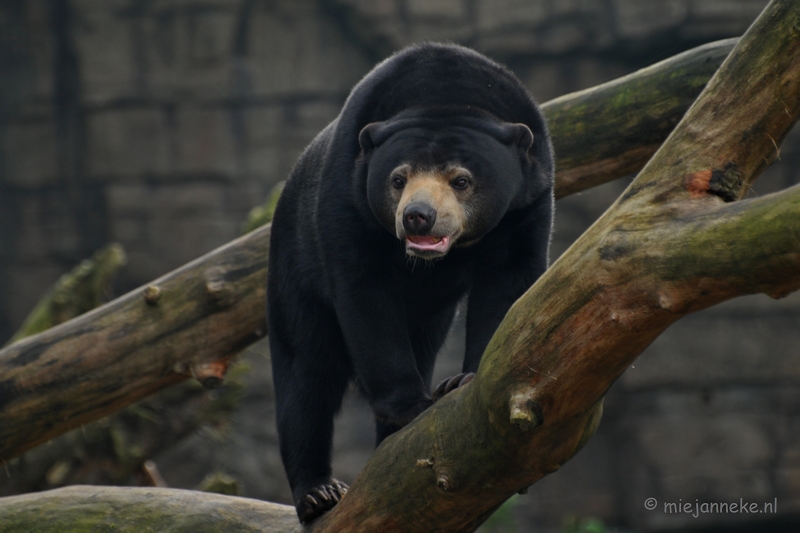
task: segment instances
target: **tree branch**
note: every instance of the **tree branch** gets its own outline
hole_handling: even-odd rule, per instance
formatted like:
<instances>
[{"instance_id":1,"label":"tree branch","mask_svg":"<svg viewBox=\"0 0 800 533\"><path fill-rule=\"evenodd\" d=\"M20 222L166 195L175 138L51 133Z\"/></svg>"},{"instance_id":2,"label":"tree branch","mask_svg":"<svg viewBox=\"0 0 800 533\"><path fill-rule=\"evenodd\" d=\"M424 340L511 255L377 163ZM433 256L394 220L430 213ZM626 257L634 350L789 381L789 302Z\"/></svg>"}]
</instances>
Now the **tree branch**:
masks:
<instances>
[{"instance_id":1,"label":"tree branch","mask_svg":"<svg viewBox=\"0 0 800 533\"><path fill-rule=\"evenodd\" d=\"M640 170L655 152L673 129L733 48L738 39L727 39L698 47L613 81L582 91L563 96L542 105L542 110L547 118L557 160L555 196L559 198L596 186Z\"/></svg>"},{"instance_id":2,"label":"tree branch","mask_svg":"<svg viewBox=\"0 0 800 533\"><path fill-rule=\"evenodd\" d=\"M692 312L709 307L720 301L746 294L764 293L776 298L783 298L800 287L800 184L783 191L757 198L721 205L717 208L689 214L675 219L669 228L674 231L663 231L649 238L663 239L663 247L671 252L653 259L651 268L663 280L676 282L669 295L664 295L661 305L681 313ZM680 284L683 279L703 281L696 284Z\"/></svg>"},{"instance_id":3,"label":"tree branch","mask_svg":"<svg viewBox=\"0 0 800 533\"><path fill-rule=\"evenodd\" d=\"M33 530L58 532L71 531L182 531L194 533L263 533L268 530L277 533L301 533L303 529L298 522L293 507L237 497L174 489L97 487L75 486L39 493L3 498L0 507L0 521L3 533L28 533Z\"/></svg>"},{"instance_id":4,"label":"tree branch","mask_svg":"<svg viewBox=\"0 0 800 533\"><path fill-rule=\"evenodd\" d=\"M0 351L0 462L6 461L42 442L120 409L162 388L193 376L202 382L218 380L224 372L225 361L265 334L264 317L265 286L269 229L265 227L212 252L153 282L145 288L136 290L92 311L39 334L23 339ZM209 363L223 359L223 365Z\"/></svg>"}]
</instances>

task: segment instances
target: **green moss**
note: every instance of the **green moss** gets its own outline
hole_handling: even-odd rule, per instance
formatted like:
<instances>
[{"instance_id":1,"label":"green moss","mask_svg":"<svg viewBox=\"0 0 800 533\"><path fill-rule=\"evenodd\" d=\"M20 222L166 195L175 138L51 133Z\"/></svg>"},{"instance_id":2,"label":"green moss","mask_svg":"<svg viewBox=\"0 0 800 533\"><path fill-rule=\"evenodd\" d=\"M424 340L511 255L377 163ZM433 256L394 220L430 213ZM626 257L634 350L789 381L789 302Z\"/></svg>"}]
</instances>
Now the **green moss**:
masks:
<instances>
[{"instance_id":1,"label":"green moss","mask_svg":"<svg viewBox=\"0 0 800 533\"><path fill-rule=\"evenodd\" d=\"M28 315L19 331L13 336L10 342L38 333L89 311L102 304L109 295L108 287L116 271L127 263L126 256L123 248L120 244L112 243L94 253L91 259L84 260L71 271L63 275Z\"/></svg>"},{"instance_id":2,"label":"green moss","mask_svg":"<svg viewBox=\"0 0 800 533\"><path fill-rule=\"evenodd\" d=\"M247 219L242 228L242 233L248 233L272 221L278 200L284 188L285 181L281 181L273 187L265 203L252 209L248 215Z\"/></svg>"}]
</instances>

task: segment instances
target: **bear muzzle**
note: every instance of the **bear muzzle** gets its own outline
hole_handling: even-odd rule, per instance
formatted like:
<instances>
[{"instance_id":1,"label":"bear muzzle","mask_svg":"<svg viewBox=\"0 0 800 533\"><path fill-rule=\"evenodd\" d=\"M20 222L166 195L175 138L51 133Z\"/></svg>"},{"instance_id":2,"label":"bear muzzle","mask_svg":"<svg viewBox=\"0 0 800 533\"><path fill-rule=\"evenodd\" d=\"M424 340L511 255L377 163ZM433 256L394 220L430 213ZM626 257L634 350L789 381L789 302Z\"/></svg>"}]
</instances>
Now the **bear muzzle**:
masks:
<instances>
[{"instance_id":1,"label":"bear muzzle","mask_svg":"<svg viewBox=\"0 0 800 533\"><path fill-rule=\"evenodd\" d=\"M448 173L428 171L406 173L407 179L395 211L395 229L397 238L405 242L405 248L408 255L425 259L437 259L443 257L456 242L465 225L466 213L450 183L450 177Z\"/></svg>"},{"instance_id":2,"label":"bear muzzle","mask_svg":"<svg viewBox=\"0 0 800 533\"><path fill-rule=\"evenodd\" d=\"M427 202L421 201L415 201L406 205L402 213L402 224L405 234L406 252L410 255L428 259L439 258L448 252L452 241L450 235L435 235L434 229L437 218L437 210Z\"/></svg>"},{"instance_id":3,"label":"bear muzzle","mask_svg":"<svg viewBox=\"0 0 800 533\"><path fill-rule=\"evenodd\" d=\"M403 227L408 235L421 236L428 235L435 224L437 215L436 209L424 202L414 202L407 205L403 212Z\"/></svg>"}]
</instances>

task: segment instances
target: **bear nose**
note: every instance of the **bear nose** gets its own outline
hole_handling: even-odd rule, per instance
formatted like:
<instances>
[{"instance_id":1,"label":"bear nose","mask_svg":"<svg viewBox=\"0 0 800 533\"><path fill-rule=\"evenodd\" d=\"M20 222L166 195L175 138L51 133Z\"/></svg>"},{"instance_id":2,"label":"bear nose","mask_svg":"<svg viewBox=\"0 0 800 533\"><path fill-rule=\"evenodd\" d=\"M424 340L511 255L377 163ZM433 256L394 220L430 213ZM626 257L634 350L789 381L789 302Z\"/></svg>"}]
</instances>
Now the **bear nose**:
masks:
<instances>
[{"instance_id":1,"label":"bear nose","mask_svg":"<svg viewBox=\"0 0 800 533\"><path fill-rule=\"evenodd\" d=\"M403 226L408 233L414 235L424 235L430 232L436 221L436 210L431 206L425 203L419 202L414 202L405 207L403 214Z\"/></svg>"}]
</instances>

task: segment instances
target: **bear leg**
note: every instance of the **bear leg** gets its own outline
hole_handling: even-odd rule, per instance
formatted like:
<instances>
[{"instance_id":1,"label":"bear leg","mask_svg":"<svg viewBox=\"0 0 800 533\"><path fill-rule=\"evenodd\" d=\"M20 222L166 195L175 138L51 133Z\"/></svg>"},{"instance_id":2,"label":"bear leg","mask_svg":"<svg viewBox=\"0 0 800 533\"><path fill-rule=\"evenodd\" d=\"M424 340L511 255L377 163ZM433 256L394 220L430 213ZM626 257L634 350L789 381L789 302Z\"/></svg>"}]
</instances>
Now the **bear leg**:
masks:
<instances>
[{"instance_id":1,"label":"bear leg","mask_svg":"<svg viewBox=\"0 0 800 533\"><path fill-rule=\"evenodd\" d=\"M335 336L325 335L324 322L317 321L317 328L313 335L303 332L291 337L301 344L314 344L299 346L281 342L284 337L277 330L269 332L273 337L271 345L278 431L281 454L291 488L298 516L303 523L307 523L333 507L347 491L347 486L331 476L331 461L334 417L339 410L352 374L352 367L347 363L342 343L336 341Z\"/></svg>"}]
</instances>

